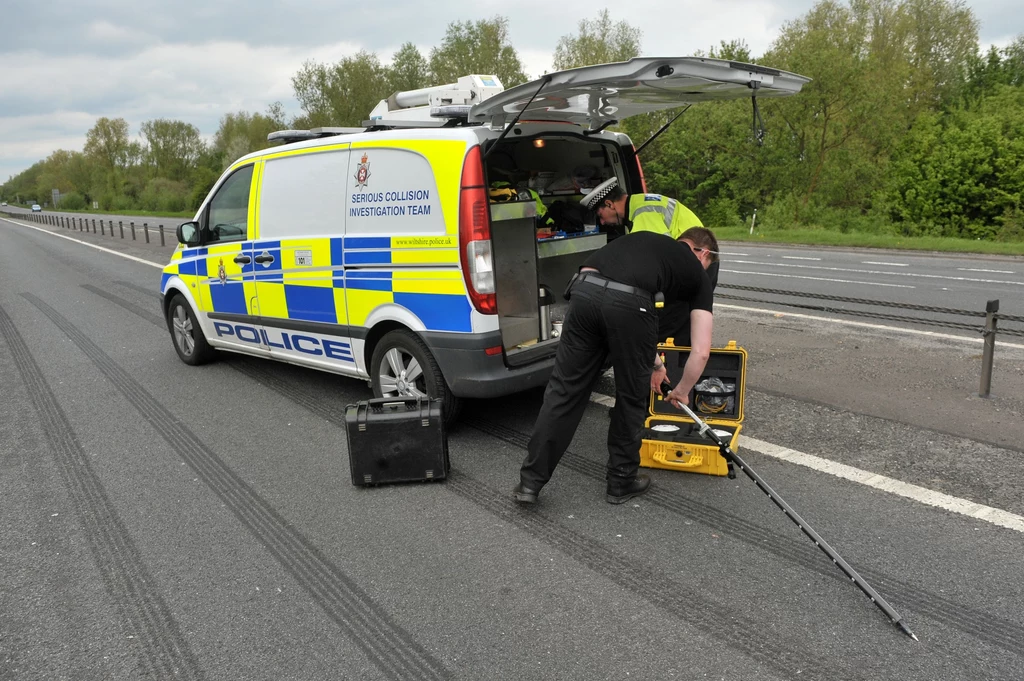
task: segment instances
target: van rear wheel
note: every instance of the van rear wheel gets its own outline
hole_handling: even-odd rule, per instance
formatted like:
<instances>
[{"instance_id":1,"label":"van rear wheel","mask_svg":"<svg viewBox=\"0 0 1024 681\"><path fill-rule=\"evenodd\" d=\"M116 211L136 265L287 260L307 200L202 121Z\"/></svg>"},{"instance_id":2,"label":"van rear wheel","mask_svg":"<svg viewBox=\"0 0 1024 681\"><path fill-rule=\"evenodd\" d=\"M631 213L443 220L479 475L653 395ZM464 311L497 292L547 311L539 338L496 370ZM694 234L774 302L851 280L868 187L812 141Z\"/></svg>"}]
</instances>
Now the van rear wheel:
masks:
<instances>
[{"instance_id":1,"label":"van rear wheel","mask_svg":"<svg viewBox=\"0 0 1024 681\"><path fill-rule=\"evenodd\" d=\"M371 383L375 397L416 397L425 396L432 399L438 398L443 400L442 416L447 426L455 422L461 407L461 400L452 394L436 361L422 340L410 331L401 329L388 332L383 336L374 349L370 363Z\"/></svg>"}]
</instances>

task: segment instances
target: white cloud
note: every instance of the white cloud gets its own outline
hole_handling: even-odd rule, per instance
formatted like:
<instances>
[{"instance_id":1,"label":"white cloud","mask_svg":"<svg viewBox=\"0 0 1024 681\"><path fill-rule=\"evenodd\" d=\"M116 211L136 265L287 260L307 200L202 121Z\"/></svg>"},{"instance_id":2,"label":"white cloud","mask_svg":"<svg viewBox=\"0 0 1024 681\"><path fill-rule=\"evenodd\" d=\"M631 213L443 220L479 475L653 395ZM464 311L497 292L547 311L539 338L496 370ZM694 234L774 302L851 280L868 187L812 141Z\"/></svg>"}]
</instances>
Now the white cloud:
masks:
<instances>
[{"instance_id":1,"label":"white cloud","mask_svg":"<svg viewBox=\"0 0 1024 681\"><path fill-rule=\"evenodd\" d=\"M105 20L96 20L89 23L85 30L85 37L90 40L110 46L111 41L119 44L136 45L151 43L159 39L154 36L128 27L117 25Z\"/></svg>"}]
</instances>

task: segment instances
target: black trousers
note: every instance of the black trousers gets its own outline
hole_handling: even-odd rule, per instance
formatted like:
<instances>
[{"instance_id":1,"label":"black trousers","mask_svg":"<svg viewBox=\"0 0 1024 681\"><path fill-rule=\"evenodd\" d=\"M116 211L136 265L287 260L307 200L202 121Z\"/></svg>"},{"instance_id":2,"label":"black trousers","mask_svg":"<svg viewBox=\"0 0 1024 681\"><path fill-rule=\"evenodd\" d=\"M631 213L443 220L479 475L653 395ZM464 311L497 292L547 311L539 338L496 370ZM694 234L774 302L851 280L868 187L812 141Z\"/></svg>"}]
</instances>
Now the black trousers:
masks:
<instances>
[{"instance_id":1,"label":"black trousers","mask_svg":"<svg viewBox=\"0 0 1024 681\"><path fill-rule=\"evenodd\" d=\"M573 437L588 403L592 387L607 358L611 358L616 384L616 406L610 421L607 440L608 452L607 476L610 485L625 485L636 477L639 466L642 433L650 396L650 377L657 339L657 317L651 298L603 288L582 280L573 287L569 310L563 325L554 369L545 391L544 400L528 446L528 454L521 468L521 481L527 487L538 490L547 483Z\"/></svg>"}]
</instances>

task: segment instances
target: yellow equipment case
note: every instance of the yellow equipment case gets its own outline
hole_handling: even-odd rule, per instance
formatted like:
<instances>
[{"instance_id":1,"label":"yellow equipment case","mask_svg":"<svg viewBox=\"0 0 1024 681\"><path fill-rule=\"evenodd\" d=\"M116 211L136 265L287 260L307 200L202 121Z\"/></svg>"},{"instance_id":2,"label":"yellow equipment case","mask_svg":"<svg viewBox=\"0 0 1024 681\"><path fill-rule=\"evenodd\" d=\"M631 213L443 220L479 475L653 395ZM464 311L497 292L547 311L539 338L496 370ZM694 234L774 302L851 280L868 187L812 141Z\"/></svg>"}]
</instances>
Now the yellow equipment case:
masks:
<instances>
[{"instance_id":1,"label":"yellow equipment case","mask_svg":"<svg viewBox=\"0 0 1024 681\"><path fill-rule=\"evenodd\" d=\"M729 475L729 466L715 443L699 434L699 429L685 413L665 401L663 397L652 390L648 417L645 423L641 449L641 466L723 476ZM712 349L703 373L689 396L689 407L702 419L726 442L733 451L737 451L739 434L742 428L745 376L747 352L732 340L725 347ZM669 383L675 386L681 378L691 348L675 346L669 339L658 348L667 369Z\"/></svg>"}]
</instances>

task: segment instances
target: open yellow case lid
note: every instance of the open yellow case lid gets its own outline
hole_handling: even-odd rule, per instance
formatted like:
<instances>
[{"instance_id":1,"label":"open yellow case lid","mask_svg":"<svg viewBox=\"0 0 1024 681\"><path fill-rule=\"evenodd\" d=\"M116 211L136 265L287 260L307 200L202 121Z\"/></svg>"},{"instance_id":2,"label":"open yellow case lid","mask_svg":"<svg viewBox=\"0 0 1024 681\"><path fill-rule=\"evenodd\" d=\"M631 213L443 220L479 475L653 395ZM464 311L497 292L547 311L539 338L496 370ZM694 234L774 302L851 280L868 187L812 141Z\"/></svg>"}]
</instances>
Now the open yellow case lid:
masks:
<instances>
[{"instance_id":1,"label":"open yellow case lid","mask_svg":"<svg viewBox=\"0 0 1024 681\"><path fill-rule=\"evenodd\" d=\"M722 348L712 348L706 366L689 397L690 408L702 419L710 425L727 425L741 423L744 417L743 413L747 351L731 340ZM669 381L674 387L682 377L684 366L689 356L690 347L675 346L671 338L657 347L667 369ZM683 412L665 401L663 397L652 390L650 399L649 416L691 423L692 419ZM711 379L717 379L721 381L720 385Z\"/></svg>"}]
</instances>

